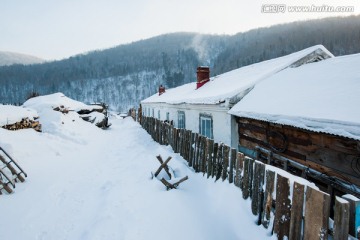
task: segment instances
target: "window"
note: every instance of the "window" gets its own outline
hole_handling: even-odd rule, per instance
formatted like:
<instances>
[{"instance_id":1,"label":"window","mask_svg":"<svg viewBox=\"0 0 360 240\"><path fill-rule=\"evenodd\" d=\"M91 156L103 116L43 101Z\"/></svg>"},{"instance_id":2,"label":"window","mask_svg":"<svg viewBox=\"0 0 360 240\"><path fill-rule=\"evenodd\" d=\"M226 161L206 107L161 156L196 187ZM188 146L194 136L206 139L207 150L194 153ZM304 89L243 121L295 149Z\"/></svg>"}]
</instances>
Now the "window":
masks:
<instances>
[{"instance_id":1,"label":"window","mask_svg":"<svg viewBox=\"0 0 360 240\"><path fill-rule=\"evenodd\" d=\"M158 118L160 121L160 110L158 110Z\"/></svg>"},{"instance_id":2,"label":"window","mask_svg":"<svg viewBox=\"0 0 360 240\"><path fill-rule=\"evenodd\" d=\"M154 109L152 109L152 116L154 119Z\"/></svg>"},{"instance_id":3,"label":"window","mask_svg":"<svg viewBox=\"0 0 360 240\"><path fill-rule=\"evenodd\" d=\"M178 111L178 128L184 129L185 127L185 112L183 111Z\"/></svg>"},{"instance_id":4,"label":"window","mask_svg":"<svg viewBox=\"0 0 360 240\"><path fill-rule=\"evenodd\" d=\"M166 114L166 121L170 122L168 121L170 121L170 116L168 111Z\"/></svg>"},{"instance_id":5,"label":"window","mask_svg":"<svg viewBox=\"0 0 360 240\"><path fill-rule=\"evenodd\" d=\"M213 139L213 124L212 117L211 115L201 114L200 113L199 126L199 133L204 136L209 137L207 138Z\"/></svg>"},{"instance_id":6,"label":"window","mask_svg":"<svg viewBox=\"0 0 360 240\"><path fill-rule=\"evenodd\" d=\"M148 108L147 111L147 116L150 117L150 108Z\"/></svg>"}]
</instances>

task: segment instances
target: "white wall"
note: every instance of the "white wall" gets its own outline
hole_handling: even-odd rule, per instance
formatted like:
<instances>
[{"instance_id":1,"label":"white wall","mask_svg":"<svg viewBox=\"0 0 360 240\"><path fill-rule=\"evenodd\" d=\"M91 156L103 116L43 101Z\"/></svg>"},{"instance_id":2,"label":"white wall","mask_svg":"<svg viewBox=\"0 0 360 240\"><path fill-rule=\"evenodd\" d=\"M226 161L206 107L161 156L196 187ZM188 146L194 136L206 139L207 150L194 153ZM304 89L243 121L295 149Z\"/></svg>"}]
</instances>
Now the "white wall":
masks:
<instances>
[{"instance_id":1,"label":"white wall","mask_svg":"<svg viewBox=\"0 0 360 240\"><path fill-rule=\"evenodd\" d=\"M237 148L238 142L237 125L233 117L227 113L229 109L221 105L203 105L185 104L173 105L162 103L142 103L143 112L145 113L145 116L149 116L148 113L150 108L150 117L152 117L152 109L154 109L154 117L158 119L158 110L160 110L160 120L166 120L166 112L169 112L170 116L170 121L173 120L175 127L178 127L178 111L185 111L185 125L186 129L190 130L197 133L199 132L199 118L200 114L207 114L212 116L213 122L213 133L215 142L222 142L232 147Z\"/></svg>"}]
</instances>

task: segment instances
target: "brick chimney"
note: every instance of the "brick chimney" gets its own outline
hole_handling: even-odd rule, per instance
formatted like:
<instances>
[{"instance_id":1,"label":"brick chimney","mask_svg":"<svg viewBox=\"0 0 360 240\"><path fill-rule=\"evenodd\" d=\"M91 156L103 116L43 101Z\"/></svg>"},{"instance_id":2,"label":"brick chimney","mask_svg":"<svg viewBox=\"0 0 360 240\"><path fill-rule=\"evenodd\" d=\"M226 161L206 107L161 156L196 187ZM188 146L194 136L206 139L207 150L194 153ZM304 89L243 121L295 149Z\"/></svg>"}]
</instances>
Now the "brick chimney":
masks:
<instances>
[{"instance_id":1,"label":"brick chimney","mask_svg":"<svg viewBox=\"0 0 360 240\"><path fill-rule=\"evenodd\" d=\"M202 86L207 82L209 81L210 77L210 71L209 67L203 66L201 66L197 68L197 85L196 89L200 88Z\"/></svg>"},{"instance_id":2,"label":"brick chimney","mask_svg":"<svg viewBox=\"0 0 360 240\"><path fill-rule=\"evenodd\" d=\"M165 86L164 88L161 84L159 87L159 96L165 92Z\"/></svg>"}]
</instances>

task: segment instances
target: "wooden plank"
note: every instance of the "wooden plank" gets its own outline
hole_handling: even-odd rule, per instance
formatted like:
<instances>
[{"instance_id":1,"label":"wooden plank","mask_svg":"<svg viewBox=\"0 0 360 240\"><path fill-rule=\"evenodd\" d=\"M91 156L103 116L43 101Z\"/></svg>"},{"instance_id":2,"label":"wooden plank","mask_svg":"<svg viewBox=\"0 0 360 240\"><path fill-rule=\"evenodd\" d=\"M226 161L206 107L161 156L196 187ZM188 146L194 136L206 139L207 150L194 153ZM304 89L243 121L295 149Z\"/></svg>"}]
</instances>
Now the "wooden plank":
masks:
<instances>
[{"instance_id":1,"label":"wooden plank","mask_svg":"<svg viewBox=\"0 0 360 240\"><path fill-rule=\"evenodd\" d=\"M304 185L300 184L301 183L294 182L293 189L293 193L291 211L290 228L289 235L289 239L297 240L301 240L302 238L303 213L304 197Z\"/></svg>"},{"instance_id":2,"label":"wooden plank","mask_svg":"<svg viewBox=\"0 0 360 240\"><path fill-rule=\"evenodd\" d=\"M263 201L261 197L263 197L261 193L263 188L264 182L265 169L265 165L264 164L257 161L254 162L255 167L253 180L252 197L251 207L253 215L257 215L261 214L261 210L262 206L261 205Z\"/></svg>"},{"instance_id":3,"label":"wooden plank","mask_svg":"<svg viewBox=\"0 0 360 240\"><path fill-rule=\"evenodd\" d=\"M249 193L249 196L252 197L252 187L253 183L254 167L254 160L250 158L249 161L249 165L248 174L249 174L248 179L249 185L248 184L249 191L248 189Z\"/></svg>"},{"instance_id":4,"label":"wooden plank","mask_svg":"<svg viewBox=\"0 0 360 240\"><path fill-rule=\"evenodd\" d=\"M244 199L248 199L249 195L250 195L249 190L249 168L250 158L245 157L244 162L244 170L243 181L243 185L242 194Z\"/></svg>"},{"instance_id":5,"label":"wooden plank","mask_svg":"<svg viewBox=\"0 0 360 240\"><path fill-rule=\"evenodd\" d=\"M276 198L275 209L274 228L274 232L278 239L288 239L289 237L290 219L291 213L290 211L291 205L289 197L290 193L290 185L289 179L278 174L277 173L276 190ZM304 238L307 239L316 239L314 238Z\"/></svg>"},{"instance_id":6,"label":"wooden plank","mask_svg":"<svg viewBox=\"0 0 360 240\"><path fill-rule=\"evenodd\" d=\"M230 161L229 176L228 175L229 183L233 183L234 181L234 171L236 160L236 158L237 152L235 148L231 148L231 152L230 157L231 155Z\"/></svg>"},{"instance_id":7,"label":"wooden plank","mask_svg":"<svg viewBox=\"0 0 360 240\"><path fill-rule=\"evenodd\" d=\"M216 161L215 176L215 181L216 181L221 178L222 173L223 159L223 144L221 144L223 143L219 144L218 148Z\"/></svg>"},{"instance_id":8,"label":"wooden plank","mask_svg":"<svg viewBox=\"0 0 360 240\"><path fill-rule=\"evenodd\" d=\"M189 159L189 166L192 167L193 167L194 163L194 156L195 140L195 133L191 133L190 144Z\"/></svg>"},{"instance_id":9,"label":"wooden plank","mask_svg":"<svg viewBox=\"0 0 360 240\"><path fill-rule=\"evenodd\" d=\"M266 170L266 187L264 197L264 202L262 216L261 218L262 224L265 228L268 228L270 221L271 214L272 208L273 197L275 178L275 172L274 172L270 170Z\"/></svg>"},{"instance_id":10,"label":"wooden plank","mask_svg":"<svg viewBox=\"0 0 360 240\"><path fill-rule=\"evenodd\" d=\"M308 186L306 190L305 210L304 225L304 239L328 239L328 224L330 212L330 196L327 194L314 189Z\"/></svg>"},{"instance_id":11,"label":"wooden plank","mask_svg":"<svg viewBox=\"0 0 360 240\"><path fill-rule=\"evenodd\" d=\"M201 172L205 174L207 171L206 172L207 156L206 158L207 153L206 150L208 146L207 145L207 138L205 137L203 137L202 140L201 158Z\"/></svg>"},{"instance_id":12,"label":"wooden plank","mask_svg":"<svg viewBox=\"0 0 360 240\"><path fill-rule=\"evenodd\" d=\"M198 172L199 164L198 162L199 158L199 153L200 137L201 137L197 132L195 135L195 142L194 159L194 168L196 172Z\"/></svg>"},{"instance_id":13,"label":"wooden plank","mask_svg":"<svg viewBox=\"0 0 360 240\"><path fill-rule=\"evenodd\" d=\"M224 145L223 150L223 158L222 175L222 179L224 182L227 178L227 174L228 175L227 173L229 164L229 157L230 147L226 145Z\"/></svg>"},{"instance_id":14,"label":"wooden plank","mask_svg":"<svg viewBox=\"0 0 360 240\"><path fill-rule=\"evenodd\" d=\"M211 175L212 178L216 177L217 160L218 149L219 147L218 143L214 143L213 154L212 162Z\"/></svg>"},{"instance_id":15,"label":"wooden plank","mask_svg":"<svg viewBox=\"0 0 360 240\"><path fill-rule=\"evenodd\" d=\"M360 232L357 232L360 227L360 200L358 200L350 195L346 195L341 197L348 201L350 205L349 212L350 212L349 217L349 234L350 234L355 237L360 238Z\"/></svg>"},{"instance_id":16,"label":"wooden plank","mask_svg":"<svg viewBox=\"0 0 360 240\"><path fill-rule=\"evenodd\" d=\"M349 222L350 206L349 202L339 197L335 198L334 219L334 227L333 238L335 239L344 240L348 240Z\"/></svg>"},{"instance_id":17,"label":"wooden plank","mask_svg":"<svg viewBox=\"0 0 360 240\"><path fill-rule=\"evenodd\" d=\"M214 151L214 140L210 139L206 140L208 141L208 145L207 160L207 177L208 179L211 175L212 176L213 159Z\"/></svg>"},{"instance_id":18,"label":"wooden plank","mask_svg":"<svg viewBox=\"0 0 360 240\"><path fill-rule=\"evenodd\" d=\"M243 153L239 152L238 152L236 156L235 176L235 185L240 188L242 189L242 177L243 165L244 157L245 157Z\"/></svg>"}]
</instances>

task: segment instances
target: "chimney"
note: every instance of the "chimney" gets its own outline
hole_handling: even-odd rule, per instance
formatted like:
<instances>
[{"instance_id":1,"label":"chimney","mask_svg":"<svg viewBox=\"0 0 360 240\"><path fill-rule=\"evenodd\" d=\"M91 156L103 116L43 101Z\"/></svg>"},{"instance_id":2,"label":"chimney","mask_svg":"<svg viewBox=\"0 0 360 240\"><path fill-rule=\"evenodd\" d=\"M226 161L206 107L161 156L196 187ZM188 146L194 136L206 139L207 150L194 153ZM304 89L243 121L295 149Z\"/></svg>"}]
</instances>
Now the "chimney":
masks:
<instances>
[{"instance_id":1,"label":"chimney","mask_svg":"<svg viewBox=\"0 0 360 240\"><path fill-rule=\"evenodd\" d=\"M210 77L210 71L209 67L203 66L201 66L197 68L197 85L196 89L200 88L202 86L207 82L209 81Z\"/></svg>"},{"instance_id":2,"label":"chimney","mask_svg":"<svg viewBox=\"0 0 360 240\"><path fill-rule=\"evenodd\" d=\"M164 88L161 84L159 87L159 96L165 92L165 86Z\"/></svg>"}]
</instances>

